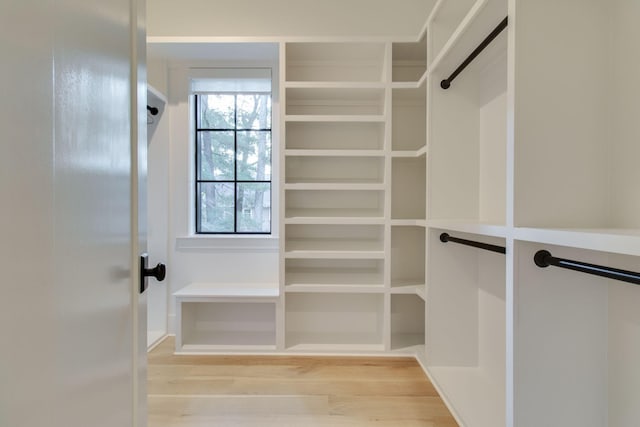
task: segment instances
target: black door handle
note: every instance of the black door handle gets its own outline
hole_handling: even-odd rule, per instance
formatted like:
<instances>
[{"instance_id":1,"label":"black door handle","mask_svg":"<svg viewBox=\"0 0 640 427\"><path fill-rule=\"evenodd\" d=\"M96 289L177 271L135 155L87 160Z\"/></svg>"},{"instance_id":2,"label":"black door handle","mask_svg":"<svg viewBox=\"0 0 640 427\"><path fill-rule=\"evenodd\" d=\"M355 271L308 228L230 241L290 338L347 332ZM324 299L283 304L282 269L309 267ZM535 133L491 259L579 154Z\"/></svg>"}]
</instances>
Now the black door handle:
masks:
<instances>
[{"instance_id":1,"label":"black door handle","mask_svg":"<svg viewBox=\"0 0 640 427\"><path fill-rule=\"evenodd\" d=\"M140 258L140 293L143 293L147 289L148 285L147 277L154 277L158 281L163 281L166 276L166 267L163 263L159 263L153 268L147 268L148 254L142 254Z\"/></svg>"}]
</instances>

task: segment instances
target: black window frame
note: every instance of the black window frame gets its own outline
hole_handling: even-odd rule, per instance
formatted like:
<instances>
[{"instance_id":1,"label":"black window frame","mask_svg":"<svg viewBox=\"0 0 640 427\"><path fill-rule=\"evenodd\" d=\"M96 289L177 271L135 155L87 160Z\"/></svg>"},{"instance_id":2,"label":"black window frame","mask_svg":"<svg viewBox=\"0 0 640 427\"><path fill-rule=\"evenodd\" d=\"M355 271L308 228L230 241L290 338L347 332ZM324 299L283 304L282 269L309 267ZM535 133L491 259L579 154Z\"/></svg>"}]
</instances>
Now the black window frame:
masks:
<instances>
[{"instance_id":1,"label":"black window frame","mask_svg":"<svg viewBox=\"0 0 640 427\"><path fill-rule=\"evenodd\" d=\"M238 121L238 104L237 100L239 95L268 95L272 102L272 92L265 92L237 91L239 92L193 92L194 120L195 173L194 180L195 186L194 190L195 198L195 233L205 235L271 235L273 228L273 173L268 180L238 180L237 174L238 166L237 150L238 146L237 141L238 132L269 132L271 139L271 146L270 165L272 170L273 162L273 109L270 109L270 128L239 129L237 125ZM234 157L233 180L200 179L200 152L198 138L200 132L233 132L234 140ZM201 183L221 183L233 184L234 198L234 207L233 211L234 221L234 231L201 231L201 201L199 189ZM270 198L269 215L269 231L238 231L238 184L244 183L261 183L269 185ZM234 95L234 129L199 128L200 123L199 108L199 98L203 95Z\"/></svg>"}]
</instances>

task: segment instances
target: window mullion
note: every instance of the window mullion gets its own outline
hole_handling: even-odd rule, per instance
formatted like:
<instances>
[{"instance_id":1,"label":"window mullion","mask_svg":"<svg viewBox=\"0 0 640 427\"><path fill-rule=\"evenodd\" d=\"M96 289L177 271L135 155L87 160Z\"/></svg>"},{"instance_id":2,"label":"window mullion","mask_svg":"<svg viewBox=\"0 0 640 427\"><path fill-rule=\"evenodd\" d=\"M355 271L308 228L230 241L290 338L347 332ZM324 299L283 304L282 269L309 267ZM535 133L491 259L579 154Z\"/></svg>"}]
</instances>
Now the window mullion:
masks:
<instances>
[{"instance_id":1,"label":"window mullion","mask_svg":"<svg viewBox=\"0 0 640 427\"><path fill-rule=\"evenodd\" d=\"M238 233L237 227L238 217L237 219L238 211L238 184L237 167L238 169L237 160L238 156L237 145L238 113L238 97L236 93L234 96L234 233Z\"/></svg>"}]
</instances>

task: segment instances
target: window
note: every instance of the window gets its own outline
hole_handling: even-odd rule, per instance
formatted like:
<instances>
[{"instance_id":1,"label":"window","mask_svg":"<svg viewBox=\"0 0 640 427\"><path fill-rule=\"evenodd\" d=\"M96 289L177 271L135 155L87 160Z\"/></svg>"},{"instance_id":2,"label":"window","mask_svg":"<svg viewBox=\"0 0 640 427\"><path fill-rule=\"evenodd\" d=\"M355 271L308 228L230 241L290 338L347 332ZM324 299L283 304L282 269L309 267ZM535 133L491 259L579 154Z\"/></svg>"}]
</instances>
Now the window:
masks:
<instances>
[{"instance_id":1,"label":"window","mask_svg":"<svg viewBox=\"0 0 640 427\"><path fill-rule=\"evenodd\" d=\"M195 109L195 136L196 234L271 234L271 175L272 119L270 75L266 78L264 69L246 70L218 70L217 76L211 79L199 79L191 82Z\"/></svg>"}]
</instances>

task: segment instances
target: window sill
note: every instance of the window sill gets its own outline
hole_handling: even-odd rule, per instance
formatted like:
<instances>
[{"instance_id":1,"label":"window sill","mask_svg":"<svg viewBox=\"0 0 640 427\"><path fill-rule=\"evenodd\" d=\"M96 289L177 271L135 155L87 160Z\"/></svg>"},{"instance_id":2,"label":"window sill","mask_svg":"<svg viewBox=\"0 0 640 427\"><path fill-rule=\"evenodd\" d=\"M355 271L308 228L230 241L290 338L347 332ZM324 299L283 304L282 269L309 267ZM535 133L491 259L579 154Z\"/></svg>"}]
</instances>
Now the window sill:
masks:
<instances>
[{"instance_id":1,"label":"window sill","mask_svg":"<svg viewBox=\"0 0 640 427\"><path fill-rule=\"evenodd\" d=\"M176 238L176 250L183 251L204 250L216 252L278 252L279 248L279 239L277 236L235 235L227 236L229 235L192 235Z\"/></svg>"}]
</instances>

